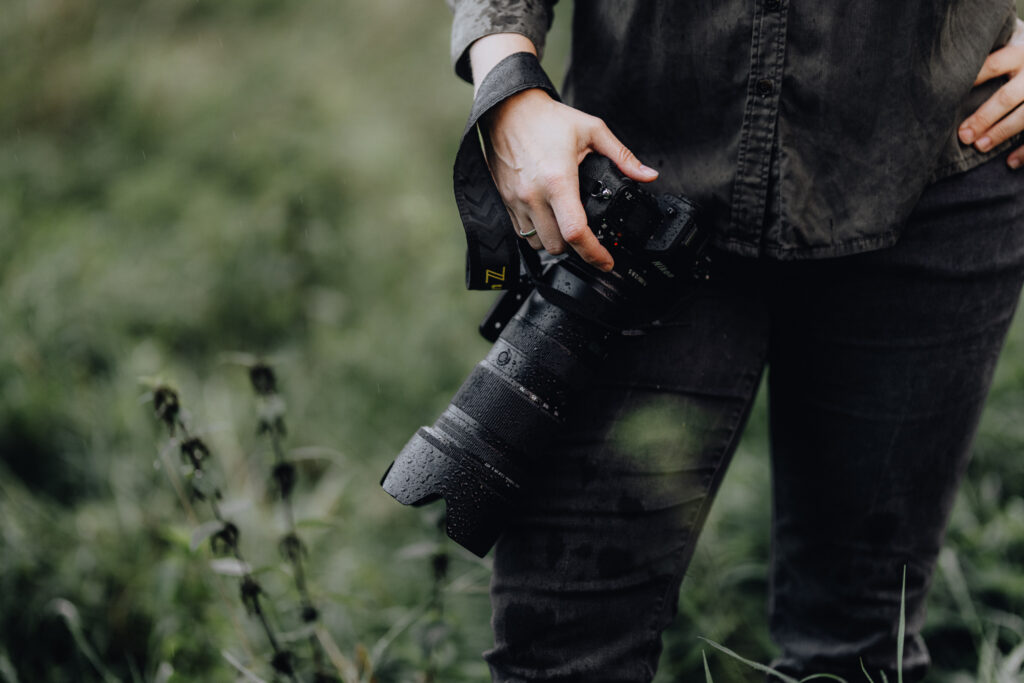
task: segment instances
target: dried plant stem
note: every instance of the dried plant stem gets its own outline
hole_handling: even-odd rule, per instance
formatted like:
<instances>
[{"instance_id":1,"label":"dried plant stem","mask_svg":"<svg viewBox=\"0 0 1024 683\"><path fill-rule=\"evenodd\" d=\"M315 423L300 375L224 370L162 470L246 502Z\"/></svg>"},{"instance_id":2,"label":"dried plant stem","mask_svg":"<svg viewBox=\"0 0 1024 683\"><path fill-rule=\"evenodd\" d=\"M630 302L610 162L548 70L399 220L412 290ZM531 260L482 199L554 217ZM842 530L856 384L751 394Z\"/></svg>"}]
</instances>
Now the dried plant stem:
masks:
<instances>
[{"instance_id":1,"label":"dried plant stem","mask_svg":"<svg viewBox=\"0 0 1024 683\"><path fill-rule=\"evenodd\" d=\"M290 660L290 654L281 647L262 605L261 598L262 592L257 581L248 570L248 566L239 546L237 528L223 516L217 501L219 490L215 495L207 498L214 518L223 525L223 530L236 529L233 533L226 534L220 538L243 569L241 580L242 599L246 607L259 621L274 654L272 665L277 672L283 675L290 681L297 683ZM184 444L193 439L184 423L179 417L176 421L177 426L184 438Z\"/></svg>"},{"instance_id":2,"label":"dried plant stem","mask_svg":"<svg viewBox=\"0 0 1024 683\"><path fill-rule=\"evenodd\" d=\"M180 445L177 439L172 437L166 446L160 450L159 456L161 463L184 510L189 523L195 527L200 524L198 515L183 487L178 473L168 460L170 451ZM254 650L246 632L234 611L230 608L231 602L224 590L222 582L216 580L214 583L218 596L231 615L231 619L240 638L246 655L251 659L255 659Z\"/></svg>"},{"instance_id":3,"label":"dried plant stem","mask_svg":"<svg viewBox=\"0 0 1024 683\"><path fill-rule=\"evenodd\" d=\"M240 577L240 589L242 602L249 614L256 617L260 623L273 652L271 664L275 672L293 683L298 683L294 671L291 653L281 646L262 603L262 589L250 570L240 549L238 528L229 520L224 517L218 503L222 493L215 487L211 488L205 483L203 461L212 454L203 441L191 433L180 414L180 406L177 393L166 387L159 387L153 391L154 408L157 416L167 427L172 444L176 444L192 468L190 483L194 497L208 502L214 519L219 523L219 528L210 539L215 552L219 549L227 549L239 565ZM176 481L172 478L176 490L183 500L187 514L194 519L198 517Z\"/></svg>"},{"instance_id":4,"label":"dried plant stem","mask_svg":"<svg viewBox=\"0 0 1024 683\"><path fill-rule=\"evenodd\" d=\"M280 542L281 553L291 566L293 579L300 601L302 618L305 623L316 625L319 621L319 611L310 595L303 560L305 547L297 531L292 495L297 478L294 464L287 457L283 442L286 431L284 402L278 392L275 373L268 364L258 361L249 366L249 377L259 402L259 415L258 432L268 440L273 457L272 478L276 486L285 522L285 533ZM330 676L326 673L328 658L321 640L312 632L307 639L318 679L327 680Z\"/></svg>"}]
</instances>

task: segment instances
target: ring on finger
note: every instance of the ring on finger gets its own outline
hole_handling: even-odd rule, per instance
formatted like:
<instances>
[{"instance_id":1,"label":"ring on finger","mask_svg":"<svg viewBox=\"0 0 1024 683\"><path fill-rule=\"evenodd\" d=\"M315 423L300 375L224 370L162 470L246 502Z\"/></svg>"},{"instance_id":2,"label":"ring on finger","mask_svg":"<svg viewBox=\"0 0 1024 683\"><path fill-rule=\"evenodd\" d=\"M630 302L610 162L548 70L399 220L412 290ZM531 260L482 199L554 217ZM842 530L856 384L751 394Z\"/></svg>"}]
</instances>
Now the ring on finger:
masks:
<instances>
[{"instance_id":1,"label":"ring on finger","mask_svg":"<svg viewBox=\"0 0 1024 683\"><path fill-rule=\"evenodd\" d=\"M524 233L517 228L516 229L520 237L527 238L537 234L536 228Z\"/></svg>"}]
</instances>

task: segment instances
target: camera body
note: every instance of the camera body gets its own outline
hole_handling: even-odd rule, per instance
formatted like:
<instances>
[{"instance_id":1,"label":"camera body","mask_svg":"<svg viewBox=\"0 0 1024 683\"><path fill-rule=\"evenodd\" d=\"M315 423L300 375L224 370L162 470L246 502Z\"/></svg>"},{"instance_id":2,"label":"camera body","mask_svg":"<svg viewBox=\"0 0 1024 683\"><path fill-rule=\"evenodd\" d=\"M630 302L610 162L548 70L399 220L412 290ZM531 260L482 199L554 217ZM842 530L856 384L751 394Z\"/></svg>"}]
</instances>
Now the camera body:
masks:
<instances>
[{"instance_id":1,"label":"camera body","mask_svg":"<svg viewBox=\"0 0 1024 683\"><path fill-rule=\"evenodd\" d=\"M481 333L495 345L474 369L434 425L418 429L382 478L384 489L403 504L422 505L443 497L448 506L447 533L454 540L481 557L491 548L533 477L541 473L549 442L563 423L569 407L585 389L589 378L600 371L611 335L654 320L698 280L708 278L707 231L700 226L696 204L676 195L655 196L622 175L610 160L592 153L579 165L580 193L591 229L615 259L615 268L606 274L588 265L573 253L542 263L534 252L523 253L525 266L520 287L504 292L481 326Z\"/></svg>"},{"instance_id":2,"label":"camera body","mask_svg":"<svg viewBox=\"0 0 1024 683\"><path fill-rule=\"evenodd\" d=\"M591 154L580 165L581 197L590 225L599 241L612 253L617 265L610 277L621 277L630 296L638 299L638 303L658 305L659 301L646 299L653 292L655 298L663 298L675 288L673 284L707 276L703 265L704 249L708 236L697 221L698 205L683 197L674 195L654 196L626 177L607 158Z\"/></svg>"}]
</instances>

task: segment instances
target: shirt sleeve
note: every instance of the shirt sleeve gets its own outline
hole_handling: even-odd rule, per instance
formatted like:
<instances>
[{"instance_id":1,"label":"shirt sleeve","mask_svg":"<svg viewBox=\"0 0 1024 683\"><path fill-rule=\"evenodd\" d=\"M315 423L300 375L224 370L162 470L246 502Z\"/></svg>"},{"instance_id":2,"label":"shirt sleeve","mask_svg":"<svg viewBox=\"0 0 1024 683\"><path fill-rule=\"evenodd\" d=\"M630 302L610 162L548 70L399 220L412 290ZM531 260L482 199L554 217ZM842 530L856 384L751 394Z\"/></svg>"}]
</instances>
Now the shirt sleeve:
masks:
<instances>
[{"instance_id":1,"label":"shirt sleeve","mask_svg":"<svg viewBox=\"0 0 1024 683\"><path fill-rule=\"evenodd\" d=\"M545 38L553 17L553 6L558 0L446 0L454 15L451 42L451 59L456 74L465 81L473 82L468 52L470 45L476 40L484 36L496 33L519 33L530 39L536 47L539 55L543 52Z\"/></svg>"}]
</instances>

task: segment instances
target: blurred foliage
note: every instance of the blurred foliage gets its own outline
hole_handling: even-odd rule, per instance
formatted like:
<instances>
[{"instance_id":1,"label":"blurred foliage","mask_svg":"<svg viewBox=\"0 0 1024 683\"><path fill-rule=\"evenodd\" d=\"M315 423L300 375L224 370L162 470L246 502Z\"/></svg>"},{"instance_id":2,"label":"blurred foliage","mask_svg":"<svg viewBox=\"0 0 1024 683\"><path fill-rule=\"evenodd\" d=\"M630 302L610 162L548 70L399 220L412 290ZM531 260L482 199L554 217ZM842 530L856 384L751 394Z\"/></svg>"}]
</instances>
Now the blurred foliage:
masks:
<instances>
[{"instance_id":1,"label":"blurred foliage","mask_svg":"<svg viewBox=\"0 0 1024 683\"><path fill-rule=\"evenodd\" d=\"M441 2L284 0L8 0L0 14L0 501L0 681L234 681L240 676L226 657L270 680L263 641L237 600L237 580L211 572L209 551L189 549L192 529L206 518L189 516L175 493L176 461L150 411L140 377L165 378L180 390L188 421L208 442L248 558L267 589L280 629L294 639L297 600L275 547L285 524L268 492L271 459L255 433L258 417L244 369L225 361L224 353L241 350L266 356L277 366L290 417L289 445L302 447L295 514L309 553L311 587L337 651L380 681L480 681L488 676L479 654L489 645L488 564L450 546L440 605L433 594L438 547L433 510L415 512L396 505L376 486L383 469L417 425L432 421L486 347L473 331L490 298L462 291L463 239L450 193L450 165L472 92L451 75L447 55L449 15ZM1024 459L1022 327L1016 326L1003 361L936 584L928 630L943 681L966 680L1024 639L1024 579ZM769 549L765 416L758 407L687 576L658 681L694 680L702 676L700 634L764 662L773 656L764 617ZM568 4L564 4L546 61L555 74L565 56ZM718 680L757 680L749 671L713 655L711 667Z\"/></svg>"}]
</instances>

